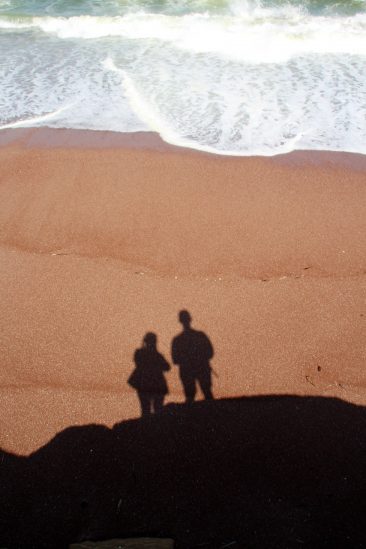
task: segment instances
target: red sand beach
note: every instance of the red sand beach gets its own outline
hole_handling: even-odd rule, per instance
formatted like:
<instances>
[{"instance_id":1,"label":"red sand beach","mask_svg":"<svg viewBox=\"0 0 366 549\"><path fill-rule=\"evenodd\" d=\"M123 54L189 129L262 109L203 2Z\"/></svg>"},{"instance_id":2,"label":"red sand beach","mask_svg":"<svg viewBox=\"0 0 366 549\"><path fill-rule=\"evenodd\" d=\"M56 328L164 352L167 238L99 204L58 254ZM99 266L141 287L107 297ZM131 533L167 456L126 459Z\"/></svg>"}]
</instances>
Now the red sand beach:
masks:
<instances>
[{"instance_id":1,"label":"red sand beach","mask_svg":"<svg viewBox=\"0 0 366 549\"><path fill-rule=\"evenodd\" d=\"M133 354L148 330L158 335L158 349L170 361L170 343L181 327L176 316L181 309L190 310L194 327L207 333L214 347L214 394L216 398L273 394L334 396L358 404L366 403L366 268L365 245L366 223L366 161L360 156L331 153L297 153L275 158L235 158L212 156L166 146L155 135L121 136L65 131L31 130L3 133L0 151L0 280L0 422L0 448L22 456L36 450L68 426L95 423L109 426L140 414L136 393L126 383L133 368ZM168 403L184 400L176 366L166 375L169 388Z\"/></svg>"}]
</instances>

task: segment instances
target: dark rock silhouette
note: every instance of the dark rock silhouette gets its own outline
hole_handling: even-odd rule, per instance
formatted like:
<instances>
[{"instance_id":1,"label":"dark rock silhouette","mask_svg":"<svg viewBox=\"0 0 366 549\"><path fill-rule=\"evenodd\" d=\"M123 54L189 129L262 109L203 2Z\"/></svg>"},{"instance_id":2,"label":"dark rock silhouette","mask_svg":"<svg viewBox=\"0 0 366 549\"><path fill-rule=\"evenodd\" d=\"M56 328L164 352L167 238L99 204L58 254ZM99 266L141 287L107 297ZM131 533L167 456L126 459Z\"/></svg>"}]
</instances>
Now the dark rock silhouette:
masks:
<instances>
[{"instance_id":1,"label":"dark rock silhouette","mask_svg":"<svg viewBox=\"0 0 366 549\"><path fill-rule=\"evenodd\" d=\"M85 539L143 536L169 537L175 539L177 549L237 547L244 548L366 548L365 508L366 492L366 409L336 399L287 396L268 396L197 402L189 406L167 406L161 414L118 424L112 429L96 425L68 428L28 457L18 457L5 452L0 452L0 543L7 548L66 548L69 543Z\"/></svg>"},{"instance_id":2,"label":"dark rock silhouette","mask_svg":"<svg viewBox=\"0 0 366 549\"><path fill-rule=\"evenodd\" d=\"M189 311L183 310L179 314L179 320L182 324L184 330L172 340L172 357L173 363L179 365L179 371L186 399L186 403L190 404L194 401L196 394L198 383L206 400L213 400L212 387L212 369L210 365L210 361L214 354L213 347L208 337L204 332L196 330L191 327L191 317Z\"/></svg>"}]
</instances>

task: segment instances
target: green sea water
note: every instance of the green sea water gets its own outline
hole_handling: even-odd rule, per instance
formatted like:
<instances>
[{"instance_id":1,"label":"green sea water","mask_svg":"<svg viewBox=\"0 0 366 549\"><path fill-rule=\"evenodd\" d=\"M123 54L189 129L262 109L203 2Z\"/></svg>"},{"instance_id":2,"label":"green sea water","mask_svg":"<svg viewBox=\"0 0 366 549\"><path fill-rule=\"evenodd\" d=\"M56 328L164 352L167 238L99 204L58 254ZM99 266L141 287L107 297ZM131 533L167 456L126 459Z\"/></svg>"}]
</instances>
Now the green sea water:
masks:
<instances>
[{"instance_id":1,"label":"green sea water","mask_svg":"<svg viewBox=\"0 0 366 549\"><path fill-rule=\"evenodd\" d=\"M114 16L141 11L147 13L171 15L185 15L195 13L205 13L213 15L224 15L232 13L241 5L245 8L251 8L250 2L233 2L229 0L142 0L61 0L56 1L48 0L0 0L0 13L18 16L29 15L36 15L41 16L46 14L66 16L83 15L105 15ZM261 7L270 9L294 7L315 15L352 15L365 12L366 6L365 0L278 0L265 0L260 3ZM260 2L252 4L252 6L258 6Z\"/></svg>"}]
</instances>

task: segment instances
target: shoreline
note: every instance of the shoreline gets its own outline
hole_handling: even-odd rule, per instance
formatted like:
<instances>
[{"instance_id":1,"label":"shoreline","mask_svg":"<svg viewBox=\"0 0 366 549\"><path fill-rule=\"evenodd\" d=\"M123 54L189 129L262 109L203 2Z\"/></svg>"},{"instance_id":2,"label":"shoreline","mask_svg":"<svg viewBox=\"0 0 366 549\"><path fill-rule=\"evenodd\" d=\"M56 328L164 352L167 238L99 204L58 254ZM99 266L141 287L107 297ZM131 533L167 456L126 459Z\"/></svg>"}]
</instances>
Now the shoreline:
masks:
<instances>
[{"instance_id":1,"label":"shoreline","mask_svg":"<svg viewBox=\"0 0 366 549\"><path fill-rule=\"evenodd\" d=\"M328 164L345 167L359 171L366 171L366 155L342 151L296 150L271 156L259 156L255 155L241 156L222 155L185 147L177 146L164 141L159 134L151 131L129 132L121 132L93 130L86 130L40 127L32 127L30 128L17 128L0 130L0 148L7 147L17 147L33 149L41 148L86 149L116 149L139 150L143 149L161 152L168 152L186 154L198 154L212 158L233 159L261 159L289 166L320 165Z\"/></svg>"},{"instance_id":2,"label":"shoreline","mask_svg":"<svg viewBox=\"0 0 366 549\"><path fill-rule=\"evenodd\" d=\"M170 362L171 340L182 329L176 317L180 309L190 310L194 327L207 333L214 346L214 394L217 399L252 395L281 394L331 396L366 405L366 378L364 372L366 329L366 260L364 250L366 191L365 177L356 157L330 154L291 153L285 157L225 157L167 146L155 135L117 136L97 136L66 131L27 130L8 134L0 140L0 282L0 348L2 367L0 377L1 449L27 455L70 425L101 424L109 426L140 415L136 393L125 383L133 368L133 354L148 330L158 334L158 348ZM183 392L176 366L167 374L169 389L167 403L182 402Z\"/></svg>"}]
</instances>

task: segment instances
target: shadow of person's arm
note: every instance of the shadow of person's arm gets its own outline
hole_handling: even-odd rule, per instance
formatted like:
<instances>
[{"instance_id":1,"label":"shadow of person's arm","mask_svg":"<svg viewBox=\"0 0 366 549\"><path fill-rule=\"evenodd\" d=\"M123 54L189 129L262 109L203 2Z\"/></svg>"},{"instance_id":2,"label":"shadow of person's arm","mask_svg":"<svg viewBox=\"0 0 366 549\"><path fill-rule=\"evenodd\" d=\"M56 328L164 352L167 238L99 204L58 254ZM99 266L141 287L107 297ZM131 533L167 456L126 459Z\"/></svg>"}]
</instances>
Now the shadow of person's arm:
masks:
<instances>
[{"instance_id":1,"label":"shadow of person's arm","mask_svg":"<svg viewBox=\"0 0 366 549\"><path fill-rule=\"evenodd\" d=\"M160 355L161 361L160 359L161 365L162 372L163 371L168 371L172 368L171 367L167 360L165 359L163 355Z\"/></svg>"},{"instance_id":2,"label":"shadow of person's arm","mask_svg":"<svg viewBox=\"0 0 366 549\"><path fill-rule=\"evenodd\" d=\"M140 387L141 377L141 362L139 350L136 350L134 354L134 359L135 367L134 369L127 380L127 384L131 386L132 388L137 389Z\"/></svg>"},{"instance_id":3,"label":"shadow of person's arm","mask_svg":"<svg viewBox=\"0 0 366 549\"><path fill-rule=\"evenodd\" d=\"M212 344L210 340L206 334L204 334L205 342L205 354L208 360L210 360L213 358L214 354L214 349Z\"/></svg>"},{"instance_id":4,"label":"shadow of person's arm","mask_svg":"<svg viewBox=\"0 0 366 549\"><path fill-rule=\"evenodd\" d=\"M180 354L181 356L179 342L177 338L174 338L172 342L171 349L171 355L173 364L174 364L178 365L180 362Z\"/></svg>"}]
</instances>

